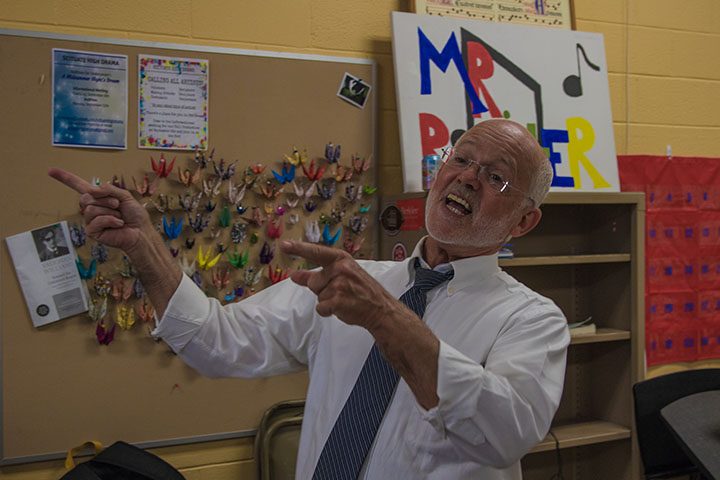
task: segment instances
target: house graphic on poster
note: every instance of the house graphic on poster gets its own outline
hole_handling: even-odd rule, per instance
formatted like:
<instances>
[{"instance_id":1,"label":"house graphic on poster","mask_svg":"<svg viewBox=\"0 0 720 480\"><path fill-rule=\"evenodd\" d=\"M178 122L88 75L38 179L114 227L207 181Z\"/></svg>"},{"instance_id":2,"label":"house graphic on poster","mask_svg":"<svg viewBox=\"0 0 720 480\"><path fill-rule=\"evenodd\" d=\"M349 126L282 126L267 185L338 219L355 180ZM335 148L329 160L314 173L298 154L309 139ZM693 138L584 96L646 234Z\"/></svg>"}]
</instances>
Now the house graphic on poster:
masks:
<instances>
[{"instance_id":1,"label":"house graphic on poster","mask_svg":"<svg viewBox=\"0 0 720 480\"><path fill-rule=\"evenodd\" d=\"M525 126L545 149L554 170L553 190L619 191L613 128L602 35L499 23L406 14L397 12L393 16L393 42L405 192L422 190L420 160L427 155L435 155L454 144L465 131L480 122L495 118L505 118Z\"/></svg>"}]
</instances>

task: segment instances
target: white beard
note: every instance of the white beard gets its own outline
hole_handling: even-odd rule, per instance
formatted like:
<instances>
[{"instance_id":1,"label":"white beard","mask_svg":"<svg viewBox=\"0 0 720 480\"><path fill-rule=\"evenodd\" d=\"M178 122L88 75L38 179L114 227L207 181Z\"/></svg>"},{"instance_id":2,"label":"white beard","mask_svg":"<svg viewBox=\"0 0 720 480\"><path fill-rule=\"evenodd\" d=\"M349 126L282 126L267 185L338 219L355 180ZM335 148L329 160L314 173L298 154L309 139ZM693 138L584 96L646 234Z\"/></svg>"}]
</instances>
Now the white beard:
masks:
<instances>
[{"instance_id":1,"label":"white beard","mask_svg":"<svg viewBox=\"0 0 720 480\"><path fill-rule=\"evenodd\" d=\"M436 224L443 219L436 221L430 215L431 208L426 208L425 225L429 235L439 242L450 245L485 249L504 244L510 237L506 223L502 218L490 218L484 217L476 218L470 213L466 218L456 217L457 221L464 223L464 228L453 228ZM439 199L435 192L431 191L428 196L427 205L432 205L446 197L446 193ZM440 209L447 207L441 204ZM438 215L444 214L438 211ZM448 212L448 216L453 214Z\"/></svg>"}]
</instances>

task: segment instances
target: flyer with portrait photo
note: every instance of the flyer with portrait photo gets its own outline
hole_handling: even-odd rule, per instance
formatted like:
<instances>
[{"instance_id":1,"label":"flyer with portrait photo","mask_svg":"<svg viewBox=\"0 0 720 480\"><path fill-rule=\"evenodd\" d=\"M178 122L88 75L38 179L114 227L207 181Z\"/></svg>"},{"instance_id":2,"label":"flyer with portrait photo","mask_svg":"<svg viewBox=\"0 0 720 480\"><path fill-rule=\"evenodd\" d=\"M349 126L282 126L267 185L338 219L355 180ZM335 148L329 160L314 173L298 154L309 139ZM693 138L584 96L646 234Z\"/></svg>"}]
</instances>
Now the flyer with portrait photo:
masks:
<instances>
[{"instance_id":1,"label":"flyer with portrait photo","mask_svg":"<svg viewBox=\"0 0 720 480\"><path fill-rule=\"evenodd\" d=\"M88 311L88 297L86 285L82 282L75 262L76 256L70 237L67 222L65 221L5 238L32 320L33 325L37 327L84 312Z\"/></svg>"}]
</instances>

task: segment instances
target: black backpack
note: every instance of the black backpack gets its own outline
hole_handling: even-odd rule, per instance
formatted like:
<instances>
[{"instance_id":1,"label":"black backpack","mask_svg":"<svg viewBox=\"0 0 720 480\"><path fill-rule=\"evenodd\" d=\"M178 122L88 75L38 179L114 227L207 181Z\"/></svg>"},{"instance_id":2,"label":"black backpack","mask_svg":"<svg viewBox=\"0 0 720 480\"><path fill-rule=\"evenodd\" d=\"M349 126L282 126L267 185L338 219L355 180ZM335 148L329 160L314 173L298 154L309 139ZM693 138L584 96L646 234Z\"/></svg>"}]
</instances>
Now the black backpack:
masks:
<instances>
[{"instance_id":1,"label":"black backpack","mask_svg":"<svg viewBox=\"0 0 720 480\"><path fill-rule=\"evenodd\" d=\"M90 460L73 467L72 450L65 465L71 468L60 480L186 480L183 476L172 466L160 458L144 450L122 441L117 441L96 455Z\"/></svg>"}]
</instances>

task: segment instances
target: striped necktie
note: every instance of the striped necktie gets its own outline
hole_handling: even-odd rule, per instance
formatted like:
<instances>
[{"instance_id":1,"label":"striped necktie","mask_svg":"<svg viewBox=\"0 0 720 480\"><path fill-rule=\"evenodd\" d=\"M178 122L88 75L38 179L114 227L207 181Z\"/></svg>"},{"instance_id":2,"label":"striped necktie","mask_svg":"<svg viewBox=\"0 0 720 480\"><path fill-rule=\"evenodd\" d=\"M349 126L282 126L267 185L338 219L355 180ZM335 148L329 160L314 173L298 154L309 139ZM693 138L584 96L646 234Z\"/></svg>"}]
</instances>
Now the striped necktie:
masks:
<instances>
[{"instance_id":1,"label":"striped necktie","mask_svg":"<svg viewBox=\"0 0 720 480\"><path fill-rule=\"evenodd\" d=\"M354 387L339 416L321 453L312 480L348 480L357 478L376 435L385 412L399 380L399 375L385 360L375 343L368 356ZM400 300L422 318L425 312L427 292L453 277L453 270L443 273L421 268L419 259L415 258L415 281L413 286L401 296Z\"/></svg>"}]
</instances>

